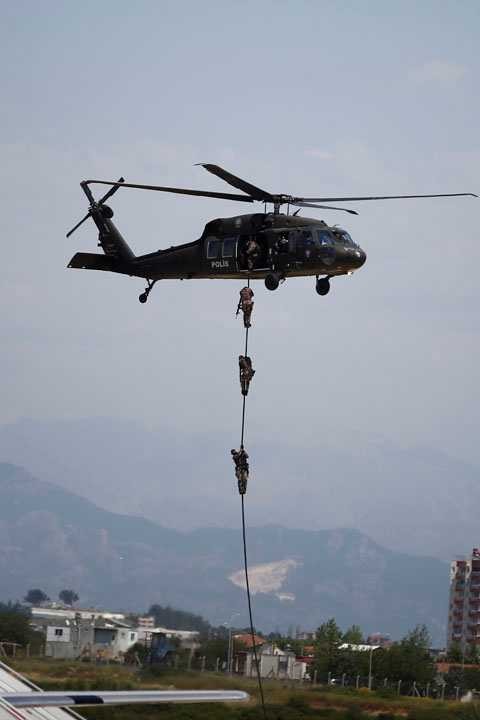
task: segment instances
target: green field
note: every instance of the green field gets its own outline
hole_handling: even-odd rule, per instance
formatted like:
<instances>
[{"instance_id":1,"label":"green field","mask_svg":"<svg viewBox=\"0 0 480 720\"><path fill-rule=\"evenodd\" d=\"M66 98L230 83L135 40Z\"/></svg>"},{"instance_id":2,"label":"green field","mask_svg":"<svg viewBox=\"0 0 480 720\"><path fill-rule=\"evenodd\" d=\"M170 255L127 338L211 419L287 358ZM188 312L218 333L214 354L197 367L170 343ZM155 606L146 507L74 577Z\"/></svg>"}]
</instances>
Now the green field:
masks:
<instances>
[{"instance_id":1,"label":"green field","mask_svg":"<svg viewBox=\"0 0 480 720\"><path fill-rule=\"evenodd\" d=\"M100 720L225 720L262 720L257 684L252 680L212 673L189 672L143 672L121 665L94 665L87 663L31 659L11 661L10 665L44 689L98 690L145 689L236 689L248 691L252 700L247 704L215 705L176 705L81 709L85 717ZM409 698L386 698L362 688L358 691L307 685L300 686L291 682L267 680L264 684L268 720L304 720L326 718L332 720L366 720L371 717L380 720L404 719L411 720L480 720L480 709L477 705Z\"/></svg>"}]
</instances>

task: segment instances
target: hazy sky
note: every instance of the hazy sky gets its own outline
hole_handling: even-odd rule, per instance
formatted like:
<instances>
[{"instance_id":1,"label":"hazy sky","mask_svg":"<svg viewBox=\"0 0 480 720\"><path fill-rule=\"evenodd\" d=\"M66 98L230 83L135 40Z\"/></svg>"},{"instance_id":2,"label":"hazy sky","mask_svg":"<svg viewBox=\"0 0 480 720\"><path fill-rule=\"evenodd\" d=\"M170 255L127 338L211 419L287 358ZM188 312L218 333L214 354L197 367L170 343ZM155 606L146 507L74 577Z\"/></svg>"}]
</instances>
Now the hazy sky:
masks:
<instances>
[{"instance_id":1,"label":"hazy sky","mask_svg":"<svg viewBox=\"0 0 480 720\"><path fill-rule=\"evenodd\" d=\"M234 316L240 282L159 282L145 307L136 299L144 284L138 279L65 268L77 250L96 251L96 230L90 221L67 241L64 234L87 210L79 180L94 177L220 190L228 187L193 163L214 162L268 190L302 195L479 192L479 57L480 5L477 0L402 2L387 1L166 2L163 1L3 2L0 35L1 78L1 274L1 424L24 418L69 419L104 416L131 419L157 430L166 426L193 434L231 433L233 447L238 436L240 403L236 364L242 341L241 321ZM334 435L349 446L380 435L402 447L427 446L480 466L478 435L479 200L460 198L356 204L359 218L325 211L323 218L346 226L369 255L366 266L352 277L334 279L328 298L315 294L314 279L291 279L273 293L257 282L251 351L257 371L248 404L249 436L279 446L287 438L293 452L317 446L320 466L322 437ZM199 237L208 219L242 213L241 204L121 190L112 203L120 229L137 254ZM208 444L203 439L198 458L209 464Z\"/></svg>"}]
</instances>

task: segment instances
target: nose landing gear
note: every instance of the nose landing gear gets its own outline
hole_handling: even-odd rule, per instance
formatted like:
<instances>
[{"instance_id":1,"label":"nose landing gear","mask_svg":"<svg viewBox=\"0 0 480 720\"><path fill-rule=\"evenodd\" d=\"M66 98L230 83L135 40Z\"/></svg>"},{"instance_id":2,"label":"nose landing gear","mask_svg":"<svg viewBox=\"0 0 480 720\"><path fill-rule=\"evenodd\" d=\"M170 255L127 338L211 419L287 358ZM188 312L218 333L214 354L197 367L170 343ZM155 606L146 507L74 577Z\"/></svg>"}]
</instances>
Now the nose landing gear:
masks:
<instances>
[{"instance_id":1,"label":"nose landing gear","mask_svg":"<svg viewBox=\"0 0 480 720\"><path fill-rule=\"evenodd\" d=\"M146 287L144 292L139 295L139 302L143 304L147 302L148 298L149 295L154 286L157 281L155 280L151 281L147 279L147 287Z\"/></svg>"},{"instance_id":2,"label":"nose landing gear","mask_svg":"<svg viewBox=\"0 0 480 720\"><path fill-rule=\"evenodd\" d=\"M317 275L316 282L316 291L319 295L323 296L327 295L330 290L330 280L329 276L320 279Z\"/></svg>"}]
</instances>

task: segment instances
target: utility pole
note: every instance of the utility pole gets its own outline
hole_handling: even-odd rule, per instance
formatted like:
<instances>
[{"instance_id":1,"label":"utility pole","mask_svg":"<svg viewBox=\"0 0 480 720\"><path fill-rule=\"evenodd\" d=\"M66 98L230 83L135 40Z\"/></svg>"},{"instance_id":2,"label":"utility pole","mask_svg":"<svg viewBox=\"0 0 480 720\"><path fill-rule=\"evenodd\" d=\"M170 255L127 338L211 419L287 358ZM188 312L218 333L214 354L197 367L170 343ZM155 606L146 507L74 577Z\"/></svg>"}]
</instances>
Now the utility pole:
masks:
<instances>
[{"instance_id":1,"label":"utility pole","mask_svg":"<svg viewBox=\"0 0 480 720\"><path fill-rule=\"evenodd\" d=\"M229 628L229 633L228 656L228 671L231 676L233 672L233 656L234 654L232 630L231 625Z\"/></svg>"},{"instance_id":2,"label":"utility pole","mask_svg":"<svg viewBox=\"0 0 480 720\"><path fill-rule=\"evenodd\" d=\"M370 649L369 666L368 687L369 690L373 689L372 688L372 661L374 648L372 645Z\"/></svg>"},{"instance_id":3,"label":"utility pole","mask_svg":"<svg viewBox=\"0 0 480 720\"><path fill-rule=\"evenodd\" d=\"M232 622L235 617L241 615L241 613L237 612L232 615L227 623L223 623L224 626L228 626L229 631L228 634L227 664L227 670L228 674L232 674L233 657L233 653Z\"/></svg>"},{"instance_id":4,"label":"utility pole","mask_svg":"<svg viewBox=\"0 0 480 720\"><path fill-rule=\"evenodd\" d=\"M228 639L227 660L227 673L231 675L231 644L232 638L231 627L229 627Z\"/></svg>"}]
</instances>

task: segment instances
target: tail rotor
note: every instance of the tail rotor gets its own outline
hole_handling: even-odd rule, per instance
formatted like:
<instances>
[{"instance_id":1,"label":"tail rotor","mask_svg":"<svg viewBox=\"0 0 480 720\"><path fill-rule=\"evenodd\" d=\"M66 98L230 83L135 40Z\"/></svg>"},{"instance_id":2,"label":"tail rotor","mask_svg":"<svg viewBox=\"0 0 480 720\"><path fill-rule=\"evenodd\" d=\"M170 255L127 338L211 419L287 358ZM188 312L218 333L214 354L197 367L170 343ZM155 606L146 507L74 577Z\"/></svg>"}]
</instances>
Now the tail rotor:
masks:
<instances>
[{"instance_id":1,"label":"tail rotor","mask_svg":"<svg viewBox=\"0 0 480 720\"><path fill-rule=\"evenodd\" d=\"M90 204L90 208L86 215L65 235L68 239L92 214L92 209L99 208L121 187L121 183L124 183L124 178L121 176L117 182L119 184L111 187L100 200L96 201L86 181L81 182L80 184L88 199Z\"/></svg>"}]
</instances>

